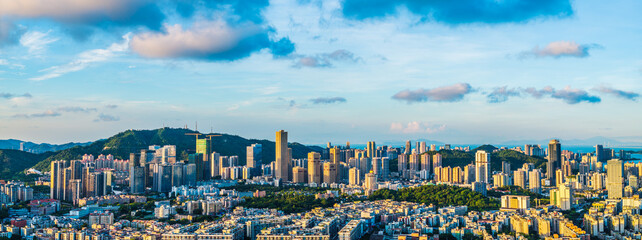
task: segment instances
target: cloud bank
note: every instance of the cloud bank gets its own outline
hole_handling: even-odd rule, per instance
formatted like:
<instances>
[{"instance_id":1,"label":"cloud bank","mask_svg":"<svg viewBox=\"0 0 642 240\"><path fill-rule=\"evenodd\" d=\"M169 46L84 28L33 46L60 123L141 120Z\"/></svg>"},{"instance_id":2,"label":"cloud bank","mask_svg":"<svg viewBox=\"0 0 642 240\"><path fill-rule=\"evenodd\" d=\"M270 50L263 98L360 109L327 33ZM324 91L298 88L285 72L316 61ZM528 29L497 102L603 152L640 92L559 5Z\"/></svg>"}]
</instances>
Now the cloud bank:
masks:
<instances>
[{"instance_id":1,"label":"cloud bank","mask_svg":"<svg viewBox=\"0 0 642 240\"><path fill-rule=\"evenodd\" d=\"M392 96L392 99L403 101L410 103L419 102L454 102L459 101L463 99L465 95L470 93L473 91L471 87L468 83L459 83L449 86L444 86L431 89L404 90L399 92Z\"/></svg>"},{"instance_id":2,"label":"cloud bank","mask_svg":"<svg viewBox=\"0 0 642 240\"><path fill-rule=\"evenodd\" d=\"M285 55L289 54L294 50L294 46L287 38L283 38L275 42L270 39L271 30L259 25L249 23L240 25L231 25L227 22L220 20L216 21L197 22L191 29L185 29L180 25L165 26L165 33L155 32L148 32L137 35L132 38L131 45L132 50L142 56L149 58L180 58L197 59L215 61L231 61L247 57L254 52L264 49L272 49L272 54L279 55Z\"/></svg>"}]
</instances>

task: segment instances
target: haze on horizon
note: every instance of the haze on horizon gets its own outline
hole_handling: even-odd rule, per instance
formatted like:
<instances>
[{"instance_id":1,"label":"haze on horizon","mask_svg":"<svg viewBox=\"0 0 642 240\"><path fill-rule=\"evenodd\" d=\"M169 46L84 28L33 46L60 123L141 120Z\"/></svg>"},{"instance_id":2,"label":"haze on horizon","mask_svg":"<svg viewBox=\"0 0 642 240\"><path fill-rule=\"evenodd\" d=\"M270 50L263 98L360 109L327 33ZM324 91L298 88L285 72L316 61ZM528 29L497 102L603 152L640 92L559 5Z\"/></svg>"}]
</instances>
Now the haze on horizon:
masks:
<instances>
[{"instance_id":1,"label":"haze on horizon","mask_svg":"<svg viewBox=\"0 0 642 240\"><path fill-rule=\"evenodd\" d=\"M248 138L273 139L275 130L284 129L290 133L290 141L312 144L331 142L404 141L408 139L426 139L456 144L497 143L514 140L567 139L586 139L599 136L624 142L642 142L642 114L639 100L642 89L642 2L632 0L612 1L527 0L517 1L472 0L438 5L422 1L381 1L375 4L360 0L276 0L210 1L86 0L82 6L72 4L72 0L0 0L0 139L13 138L28 141L54 143L95 141L128 129L149 129L200 125L198 130L228 133ZM38 3L52 1L66 8L52 8Z\"/></svg>"}]
</instances>

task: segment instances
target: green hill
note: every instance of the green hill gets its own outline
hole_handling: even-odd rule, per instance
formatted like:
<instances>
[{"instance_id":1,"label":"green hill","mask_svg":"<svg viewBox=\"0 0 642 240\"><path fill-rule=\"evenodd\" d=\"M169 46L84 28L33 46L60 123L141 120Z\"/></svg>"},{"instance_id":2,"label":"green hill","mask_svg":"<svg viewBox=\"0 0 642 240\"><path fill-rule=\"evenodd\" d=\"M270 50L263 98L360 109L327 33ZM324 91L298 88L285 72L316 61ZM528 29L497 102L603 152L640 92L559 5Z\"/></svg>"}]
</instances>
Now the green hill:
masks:
<instances>
[{"instance_id":1,"label":"green hill","mask_svg":"<svg viewBox=\"0 0 642 240\"><path fill-rule=\"evenodd\" d=\"M48 157L51 153L39 154L35 154L17 150L0 150L0 179L8 179L13 178L15 174L31 167L37 163Z\"/></svg>"},{"instance_id":2,"label":"green hill","mask_svg":"<svg viewBox=\"0 0 642 240\"><path fill-rule=\"evenodd\" d=\"M92 154L96 156L102 154L111 154L120 159L128 159L131 152L138 152L142 149L147 149L149 145L177 145L177 158L182 159L186 158L187 154L195 150L195 136L184 134L189 133L195 133L195 131L187 129L162 128L153 130L128 130L117 134L107 139L97 141L85 146L77 146L54 152L48 152L40 154L35 154L14 150L0 150L0 159L3 165L0 169L0 179L10 179L23 176L23 171L32 167L41 171L49 171L51 161L81 159L83 154ZM225 156L238 155L240 164L245 164L246 156L246 147L255 143L262 144L263 150L262 155L265 163L275 160L275 142L267 140L246 139L236 135L220 134L221 136L212 138L213 144L213 150ZM289 143L294 158L306 158L309 151L322 151L321 147L307 146L297 143Z\"/></svg>"},{"instance_id":3,"label":"green hill","mask_svg":"<svg viewBox=\"0 0 642 240\"><path fill-rule=\"evenodd\" d=\"M195 136L184 134L197 132L187 129L165 128L153 130L129 130L117 134L105 140L100 140L95 142L88 146L71 148L58 152L35 165L35 169L47 171L51 161L58 160L66 160L79 159L85 154L91 154L95 155L104 154L112 154L115 158L122 159L128 159L131 152L138 152L142 149L146 149L151 145L176 145L178 159L185 159L188 153L195 151ZM224 156L239 156L239 164L245 164L246 156L246 147L252 144L257 143L262 144L263 151L262 153L264 163L274 161L275 157L275 142L267 140L246 139L239 136L219 133L211 133L222 135L218 137L212 137L213 146L213 150ZM309 151L322 151L321 147L307 146L297 143L289 143L289 147L292 148L293 158L306 158Z\"/></svg>"}]
</instances>

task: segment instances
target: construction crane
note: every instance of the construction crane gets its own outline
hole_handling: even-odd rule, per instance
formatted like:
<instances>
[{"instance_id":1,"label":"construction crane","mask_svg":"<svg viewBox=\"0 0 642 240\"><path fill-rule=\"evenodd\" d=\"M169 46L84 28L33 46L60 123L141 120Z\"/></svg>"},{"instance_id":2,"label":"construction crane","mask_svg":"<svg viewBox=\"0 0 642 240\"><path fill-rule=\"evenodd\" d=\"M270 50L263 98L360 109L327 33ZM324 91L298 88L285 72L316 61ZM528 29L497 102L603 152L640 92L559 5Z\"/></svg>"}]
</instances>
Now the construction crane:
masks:
<instances>
[{"instance_id":1,"label":"construction crane","mask_svg":"<svg viewBox=\"0 0 642 240\"><path fill-rule=\"evenodd\" d=\"M195 139L198 140L200 135L203 135L200 133L185 133L185 135L193 135L197 138Z\"/></svg>"}]
</instances>

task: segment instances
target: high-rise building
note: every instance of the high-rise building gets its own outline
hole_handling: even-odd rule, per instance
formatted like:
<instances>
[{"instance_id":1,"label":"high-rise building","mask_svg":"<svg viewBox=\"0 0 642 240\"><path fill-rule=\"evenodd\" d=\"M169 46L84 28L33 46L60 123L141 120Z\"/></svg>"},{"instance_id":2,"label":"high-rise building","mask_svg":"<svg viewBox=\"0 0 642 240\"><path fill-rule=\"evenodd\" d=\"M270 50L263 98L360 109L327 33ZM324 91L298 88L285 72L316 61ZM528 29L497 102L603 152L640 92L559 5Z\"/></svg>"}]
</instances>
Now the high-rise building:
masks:
<instances>
[{"instance_id":1,"label":"high-rise building","mask_svg":"<svg viewBox=\"0 0 642 240\"><path fill-rule=\"evenodd\" d=\"M330 161L335 164L339 164L341 161L340 162L341 156L341 149L337 148L339 147L333 147L335 148L330 148Z\"/></svg>"},{"instance_id":2,"label":"high-rise building","mask_svg":"<svg viewBox=\"0 0 642 240\"><path fill-rule=\"evenodd\" d=\"M608 199L621 199L623 196L623 188L624 187L623 180L623 172L624 174L623 166L623 162L618 159L613 159L608 161L607 166L607 183Z\"/></svg>"},{"instance_id":3,"label":"high-rise building","mask_svg":"<svg viewBox=\"0 0 642 240\"><path fill-rule=\"evenodd\" d=\"M426 142L420 142L420 145L416 147L420 150L419 151L418 153L420 154L424 153L428 151L426 144Z\"/></svg>"},{"instance_id":4,"label":"high-rise building","mask_svg":"<svg viewBox=\"0 0 642 240\"><path fill-rule=\"evenodd\" d=\"M323 182L329 184L338 182L337 178L338 174L338 166L335 164L331 162L325 162L323 165Z\"/></svg>"},{"instance_id":5,"label":"high-rise building","mask_svg":"<svg viewBox=\"0 0 642 240\"><path fill-rule=\"evenodd\" d=\"M527 189L527 184L526 180L527 178L526 173L524 170L520 169L518 170L513 172L514 182L515 185L520 187L524 189Z\"/></svg>"},{"instance_id":6,"label":"high-rise building","mask_svg":"<svg viewBox=\"0 0 642 240\"><path fill-rule=\"evenodd\" d=\"M349 184L354 186L358 186L361 185L361 175L359 169L355 167L349 169Z\"/></svg>"},{"instance_id":7,"label":"high-rise building","mask_svg":"<svg viewBox=\"0 0 642 240\"><path fill-rule=\"evenodd\" d=\"M428 174L430 173L431 165L431 161L430 154L428 153L423 153L422 155L421 153L420 168L422 170L426 170Z\"/></svg>"},{"instance_id":8,"label":"high-rise building","mask_svg":"<svg viewBox=\"0 0 642 240\"><path fill-rule=\"evenodd\" d=\"M432 161L432 165L433 169L436 167L441 167L442 165L442 155L440 153L436 153L432 158L433 158Z\"/></svg>"},{"instance_id":9,"label":"high-rise building","mask_svg":"<svg viewBox=\"0 0 642 240\"><path fill-rule=\"evenodd\" d=\"M60 161L52 161L51 163L50 174L51 178L50 183L50 197L54 199L64 200L64 187L67 183L64 182L64 177L65 161L64 160Z\"/></svg>"},{"instance_id":10,"label":"high-rise building","mask_svg":"<svg viewBox=\"0 0 642 240\"><path fill-rule=\"evenodd\" d=\"M390 174L390 170L389 163L390 159L387 157L382 157L381 160L381 175L380 177L385 180L388 179L388 178Z\"/></svg>"},{"instance_id":11,"label":"high-rise building","mask_svg":"<svg viewBox=\"0 0 642 240\"><path fill-rule=\"evenodd\" d=\"M420 171L420 158L418 153L414 152L413 153L409 155L409 170L416 172Z\"/></svg>"},{"instance_id":12,"label":"high-rise building","mask_svg":"<svg viewBox=\"0 0 642 240\"><path fill-rule=\"evenodd\" d=\"M373 141L369 141L367 144L367 157L373 159L371 158L377 157L376 152L376 143Z\"/></svg>"},{"instance_id":13,"label":"high-rise building","mask_svg":"<svg viewBox=\"0 0 642 240\"><path fill-rule=\"evenodd\" d=\"M401 174L405 172L408 168L408 155L404 154L402 154L398 156L398 170L399 174Z\"/></svg>"},{"instance_id":14,"label":"high-rise building","mask_svg":"<svg viewBox=\"0 0 642 240\"><path fill-rule=\"evenodd\" d=\"M382 178L382 172L381 174L382 168L382 162L381 158L377 157L373 158L372 159L372 172L376 175L378 179Z\"/></svg>"},{"instance_id":15,"label":"high-rise building","mask_svg":"<svg viewBox=\"0 0 642 240\"><path fill-rule=\"evenodd\" d=\"M189 154L188 157L188 163L193 164L195 164L196 168L196 173L195 171L196 179L197 181L201 181L205 180L204 177L204 164L205 166L204 159L204 155L201 153L196 153L194 154ZM208 168L208 172L212 172L210 168Z\"/></svg>"},{"instance_id":16,"label":"high-rise building","mask_svg":"<svg viewBox=\"0 0 642 240\"><path fill-rule=\"evenodd\" d=\"M529 178L528 176L529 184L529 188L531 192L537 193L541 193L541 171L538 169L534 169L529 172Z\"/></svg>"},{"instance_id":17,"label":"high-rise building","mask_svg":"<svg viewBox=\"0 0 642 240\"><path fill-rule=\"evenodd\" d=\"M561 167L561 145L559 141L560 140L554 139L549 142L548 149L548 159L546 176L548 180L552 183L556 183L555 178L555 171Z\"/></svg>"},{"instance_id":18,"label":"high-rise building","mask_svg":"<svg viewBox=\"0 0 642 240\"><path fill-rule=\"evenodd\" d=\"M411 152L411 141L407 140L409 141L406 141L404 152L404 154L410 154Z\"/></svg>"},{"instance_id":19,"label":"high-rise building","mask_svg":"<svg viewBox=\"0 0 642 240\"><path fill-rule=\"evenodd\" d=\"M377 176L372 172L365 174L365 180L364 182L365 188L367 191L367 193L370 193L376 190L377 190Z\"/></svg>"},{"instance_id":20,"label":"high-rise building","mask_svg":"<svg viewBox=\"0 0 642 240\"><path fill-rule=\"evenodd\" d=\"M212 152L209 159L210 159L209 165L210 171L210 175L212 178L220 176L220 158L221 158L220 154L216 152Z\"/></svg>"},{"instance_id":21,"label":"high-rise building","mask_svg":"<svg viewBox=\"0 0 642 240\"><path fill-rule=\"evenodd\" d=\"M260 144L251 144L253 145L246 147L247 153L247 158L246 162L247 167L253 168L257 168L261 166L262 164L262 145Z\"/></svg>"},{"instance_id":22,"label":"high-rise building","mask_svg":"<svg viewBox=\"0 0 642 240\"><path fill-rule=\"evenodd\" d=\"M511 172L511 168L510 163L506 161L502 161L502 172L508 174L512 173Z\"/></svg>"},{"instance_id":23,"label":"high-rise building","mask_svg":"<svg viewBox=\"0 0 642 240\"><path fill-rule=\"evenodd\" d=\"M475 174L476 178L476 182L490 183L489 178L491 177L490 174L490 154L483 150L478 150L476 153L476 160L475 164L476 169Z\"/></svg>"},{"instance_id":24,"label":"high-rise building","mask_svg":"<svg viewBox=\"0 0 642 240\"><path fill-rule=\"evenodd\" d=\"M308 181L309 183L313 183L313 182L320 185L322 183L323 167L323 166L320 159L321 155L319 153L315 152L312 152L308 153Z\"/></svg>"},{"instance_id":25,"label":"high-rise building","mask_svg":"<svg viewBox=\"0 0 642 240\"><path fill-rule=\"evenodd\" d=\"M606 160L604 158L604 153L603 146L601 145L595 145L595 153L598 161L602 161Z\"/></svg>"},{"instance_id":26,"label":"high-rise building","mask_svg":"<svg viewBox=\"0 0 642 240\"><path fill-rule=\"evenodd\" d=\"M290 158L288 148L288 134L284 130L276 131L276 150L275 148L276 156L276 161L275 178L280 179L283 181L289 181L290 177L289 178L290 166Z\"/></svg>"},{"instance_id":27,"label":"high-rise building","mask_svg":"<svg viewBox=\"0 0 642 240\"><path fill-rule=\"evenodd\" d=\"M298 167L293 167L293 175L292 173L293 178L292 182L295 183L305 183L306 181L306 176L308 171L306 168L300 167L296 166Z\"/></svg>"}]
</instances>

